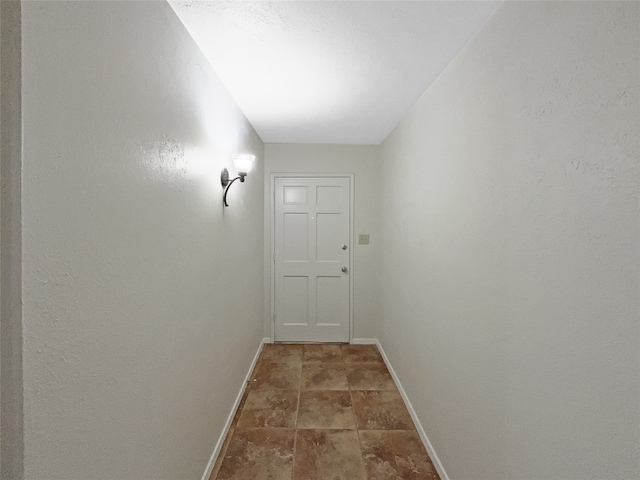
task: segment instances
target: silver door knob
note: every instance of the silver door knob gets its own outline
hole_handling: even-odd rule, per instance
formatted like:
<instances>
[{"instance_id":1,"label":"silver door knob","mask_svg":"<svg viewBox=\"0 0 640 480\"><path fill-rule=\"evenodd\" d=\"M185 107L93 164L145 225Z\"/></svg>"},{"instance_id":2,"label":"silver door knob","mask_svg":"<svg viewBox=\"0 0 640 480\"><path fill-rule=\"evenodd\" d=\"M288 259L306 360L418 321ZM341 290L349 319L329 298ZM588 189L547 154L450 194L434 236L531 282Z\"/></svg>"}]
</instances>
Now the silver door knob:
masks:
<instances>
[{"instance_id":1,"label":"silver door knob","mask_svg":"<svg viewBox=\"0 0 640 480\"><path fill-rule=\"evenodd\" d=\"M347 273L348 272L348 268L345 266L344 265L341 269L341 270L343 273Z\"/></svg>"},{"instance_id":2,"label":"silver door knob","mask_svg":"<svg viewBox=\"0 0 640 480\"><path fill-rule=\"evenodd\" d=\"M343 250L347 250L347 245L343 244L342 247Z\"/></svg>"}]
</instances>

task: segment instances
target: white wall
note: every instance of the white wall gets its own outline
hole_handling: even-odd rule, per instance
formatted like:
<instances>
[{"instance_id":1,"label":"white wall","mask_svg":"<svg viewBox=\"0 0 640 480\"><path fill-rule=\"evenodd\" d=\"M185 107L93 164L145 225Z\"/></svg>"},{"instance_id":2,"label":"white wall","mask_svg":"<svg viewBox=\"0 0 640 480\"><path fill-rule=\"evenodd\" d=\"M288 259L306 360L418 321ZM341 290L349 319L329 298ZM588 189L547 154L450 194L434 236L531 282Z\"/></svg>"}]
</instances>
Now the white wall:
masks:
<instances>
[{"instance_id":1,"label":"white wall","mask_svg":"<svg viewBox=\"0 0 640 480\"><path fill-rule=\"evenodd\" d=\"M169 5L164 2L23 2L23 106L24 138L23 203L25 479L195 479L201 476L262 336L263 308L263 144L224 89ZM244 184L233 186L226 211L221 204L220 168L231 165L230 154L245 151L257 154L257 167Z\"/></svg>"},{"instance_id":2,"label":"white wall","mask_svg":"<svg viewBox=\"0 0 640 480\"><path fill-rule=\"evenodd\" d=\"M376 338L379 307L378 298L378 268L379 240L378 236L379 196L379 175L380 171L379 152L377 146L286 144L265 144L264 254L265 262L265 337L271 336L271 224L271 173L354 173L355 193L354 224L356 238L354 242L354 263L352 272L354 276L354 290L353 294L354 308L353 330L354 338ZM357 245L357 233L370 233L370 245Z\"/></svg>"},{"instance_id":3,"label":"white wall","mask_svg":"<svg viewBox=\"0 0 640 480\"><path fill-rule=\"evenodd\" d=\"M382 243L383 315L379 325L381 341L451 479L568 480L639 478L640 332L639 204L640 34L640 4L604 2L505 2L383 143Z\"/></svg>"}]
</instances>

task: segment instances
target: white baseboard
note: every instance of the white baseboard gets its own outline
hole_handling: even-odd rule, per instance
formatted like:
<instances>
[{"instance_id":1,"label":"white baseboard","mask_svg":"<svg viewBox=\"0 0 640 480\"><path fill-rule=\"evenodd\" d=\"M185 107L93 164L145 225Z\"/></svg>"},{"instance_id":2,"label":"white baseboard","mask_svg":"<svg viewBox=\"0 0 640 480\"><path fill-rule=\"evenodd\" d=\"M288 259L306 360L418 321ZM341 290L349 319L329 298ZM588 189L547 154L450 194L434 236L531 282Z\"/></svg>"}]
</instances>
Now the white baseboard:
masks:
<instances>
[{"instance_id":1,"label":"white baseboard","mask_svg":"<svg viewBox=\"0 0 640 480\"><path fill-rule=\"evenodd\" d=\"M354 338L351 340L351 344L362 345L377 345L378 343L377 339L363 338Z\"/></svg>"},{"instance_id":2,"label":"white baseboard","mask_svg":"<svg viewBox=\"0 0 640 480\"><path fill-rule=\"evenodd\" d=\"M232 422L244 394L250 376L256 364L263 347L265 343L271 343L271 338L263 338L253 359L249 369L234 403L231 410L224 427L219 437L203 475L201 480L208 480L213 470L215 463L224 443L226 436L228 433Z\"/></svg>"},{"instance_id":3,"label":"white baseboard","mask_svg":"<svg viewBox=\"0 0 640 480\"><path fill-rule=\"evenodd\" d=\"M442 480L450 480L425 431L421 424L419 419L401 383L379 341L374 339L374 342L378 348L389 371L401 395L413 421L420 437L426 448L428 454L441 479ZM355 338L352 343L356 343ZM369 340L367 339L357 339L360 340Z\"/></svg>"}]
</instances>

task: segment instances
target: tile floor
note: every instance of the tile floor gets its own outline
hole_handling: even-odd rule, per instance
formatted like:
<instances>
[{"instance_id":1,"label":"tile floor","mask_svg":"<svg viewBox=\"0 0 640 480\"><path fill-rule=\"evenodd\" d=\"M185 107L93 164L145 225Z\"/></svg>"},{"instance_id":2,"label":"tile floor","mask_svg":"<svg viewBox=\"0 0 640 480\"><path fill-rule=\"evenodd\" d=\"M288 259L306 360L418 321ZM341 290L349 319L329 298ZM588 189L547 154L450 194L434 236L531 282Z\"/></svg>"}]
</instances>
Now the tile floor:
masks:
<instances>
[{"instance_id":1,"label":"tile floor","mask_svg":"<svg viewBox=\"0 0 640 480\"><path fill-rule=\"evenodd\" d=\"M405 480L440 479L421 441L400 395L376 347L372 345L269 344L264 347L212 473L211 480Z\"/></svg>"}]
</instances>

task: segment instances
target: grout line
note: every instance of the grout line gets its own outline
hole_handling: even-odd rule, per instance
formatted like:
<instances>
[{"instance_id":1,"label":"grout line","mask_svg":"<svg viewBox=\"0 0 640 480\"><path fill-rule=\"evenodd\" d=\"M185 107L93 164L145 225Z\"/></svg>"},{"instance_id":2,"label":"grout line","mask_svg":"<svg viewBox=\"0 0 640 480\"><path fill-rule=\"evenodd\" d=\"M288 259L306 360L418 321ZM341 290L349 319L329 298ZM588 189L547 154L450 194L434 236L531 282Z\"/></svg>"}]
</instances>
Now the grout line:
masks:
<instances>
[{"instance_id":1,"label":"grout line","mask_svg":"<svg viewBox=\"0 0 640 480\"><path fill-rule=\"evenodd\" d=\"M366 467L360 434L360 430L356 413L355 404L353 397L353 391L347 377L347 383L351 400L354 419L355 425L355 429L362 465L363 472L366 478L368 476L367 473ZM346 361L345 363L345 370L346 368Z\"/></svg>"},{"instance_id":2,"label":"grout line","mask_svg":"<svg viewBox=\"0 0 640 480\"><path fill-rule=\"evenodd\" d=\"M304 360L304 345L303 348L303 354L301 360L299 376L298 389L298 399L297 403L296 416L294 424L294 441L292 462L292 466L291 477L293 478L294 472L295 474L296 455L298 439L298 422L300 410L300 402L302 390L302 368Z\"/></svg>"},{"instance_id":3,"label":"grout line","mask_svg":"<svg viewBox=\"0 0 640 480\"><path fill-rule=\"evenodd\" d=\"M298 439L298 430L296 427L294 430L294 442L292 454L292 466L291 475L292 479L295 472L296 458L296 454Z\"/></svg>"}]
</instances>

